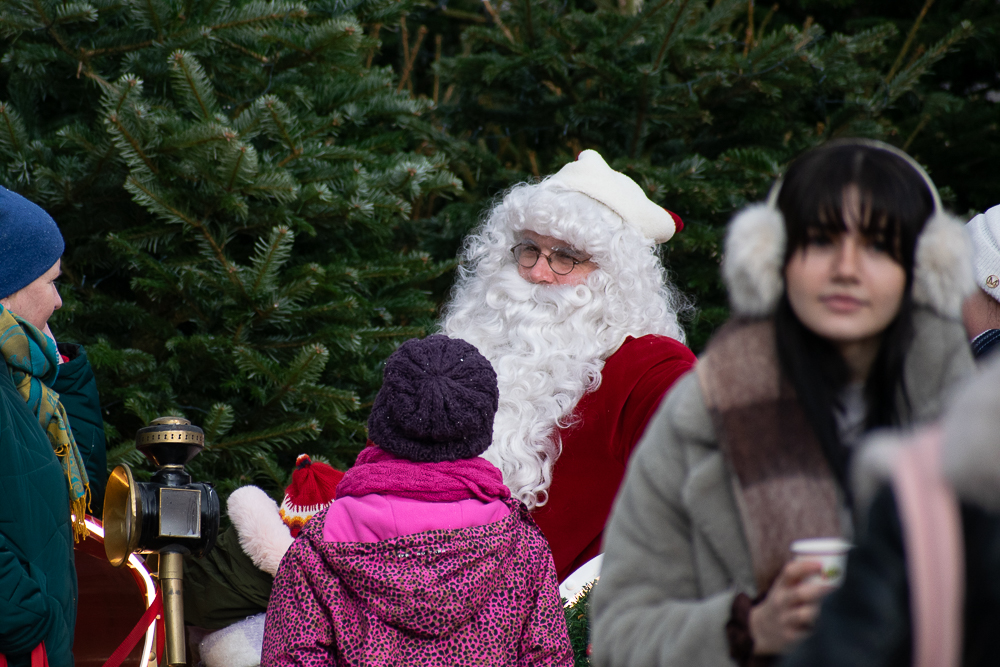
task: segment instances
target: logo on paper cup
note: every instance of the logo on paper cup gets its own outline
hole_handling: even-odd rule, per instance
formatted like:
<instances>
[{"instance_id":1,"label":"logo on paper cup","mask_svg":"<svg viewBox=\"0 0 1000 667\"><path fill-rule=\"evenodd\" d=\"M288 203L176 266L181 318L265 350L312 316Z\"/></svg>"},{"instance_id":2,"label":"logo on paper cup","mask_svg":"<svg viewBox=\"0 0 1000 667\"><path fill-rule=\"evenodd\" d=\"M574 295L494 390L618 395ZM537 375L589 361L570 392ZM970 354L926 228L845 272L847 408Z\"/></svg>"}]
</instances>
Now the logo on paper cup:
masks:
<instances>
[{"instance_id":1,"label":"logo on paper cup","mask_svg":"<svg viewBox=\"0 0 1000 667\"><path fill-rule=\"evenodd\" d=\"M813 581L834 585L840 585L845 571L847 553L852 545L848 542L839 538L816 538L799 540L792 543L791 550L796 561L811 561L820 563L822 569L820 573L814 577Z\"/></svg>"}]
</instances>

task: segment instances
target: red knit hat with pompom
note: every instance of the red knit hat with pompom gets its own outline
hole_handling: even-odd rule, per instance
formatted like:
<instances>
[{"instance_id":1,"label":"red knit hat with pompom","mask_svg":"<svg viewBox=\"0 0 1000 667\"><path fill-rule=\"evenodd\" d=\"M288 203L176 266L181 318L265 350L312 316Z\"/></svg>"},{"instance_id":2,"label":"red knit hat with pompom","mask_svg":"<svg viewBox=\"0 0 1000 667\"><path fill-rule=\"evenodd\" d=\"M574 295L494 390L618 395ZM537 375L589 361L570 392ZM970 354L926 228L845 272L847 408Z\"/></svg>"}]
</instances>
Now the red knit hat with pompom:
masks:
<instances>
[{"instance_id":1,"label":"red knit hat with pompom","mask_svg":"<svg viewBox=\"0 0 1000 667\"><path fill-rule=\"evenodd\" d=\"M320 461L313 463L307 454L302 454L297 457L291 483L287 488L279 513L284 523L289 527L292 537L296 537L309 518L332 503L335 498L336 487L345 474Z\"/></svg>"}]
</instances>

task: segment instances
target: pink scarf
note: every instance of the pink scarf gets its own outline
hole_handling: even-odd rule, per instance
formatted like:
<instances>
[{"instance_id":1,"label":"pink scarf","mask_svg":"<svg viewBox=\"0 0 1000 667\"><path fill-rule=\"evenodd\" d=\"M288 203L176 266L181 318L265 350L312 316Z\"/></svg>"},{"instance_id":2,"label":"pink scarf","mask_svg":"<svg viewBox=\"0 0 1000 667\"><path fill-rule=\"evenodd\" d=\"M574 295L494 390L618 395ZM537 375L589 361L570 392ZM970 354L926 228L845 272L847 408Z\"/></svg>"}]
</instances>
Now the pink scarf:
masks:
<instances>
[{"instance_id":1,"label":"pink scarf","mask_svg":"<svg viewBox=\"0 0 1000 667\"><path fill-rule=\"evenodd\" d=\"M384 494L425 501L447 502L468 499L477 499L487 502L510 497L510 490L503 484L501 472L490 462L480 457L440 462L416 462L393 456L370 441L368 445L358 456L354 466L346 472L336 489L337 497L358 497L369 494Z\"/></svg>"}]
</instances>

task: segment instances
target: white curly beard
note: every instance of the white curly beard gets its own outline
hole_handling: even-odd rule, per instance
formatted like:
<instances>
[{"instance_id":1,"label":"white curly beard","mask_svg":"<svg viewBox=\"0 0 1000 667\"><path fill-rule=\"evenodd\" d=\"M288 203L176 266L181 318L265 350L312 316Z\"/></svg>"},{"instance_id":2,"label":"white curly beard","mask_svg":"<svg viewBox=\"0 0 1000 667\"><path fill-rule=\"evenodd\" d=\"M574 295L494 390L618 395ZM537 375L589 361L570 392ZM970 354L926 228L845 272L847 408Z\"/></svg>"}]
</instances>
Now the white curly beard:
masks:
<instances>
[{"instance_id":1,"label":"white curly beard","mask_svg":"<svg viewBox=\"0 0 1000 667\"><path fill-rule=\"evenodd\" d=\"M652 243L606 207L579 193L553 190L543 184L515 186L492 211L489 219L466 240L452 300L447 304L441 327L444 334L473 343L497 371L500 397L492 445L483 456L496 465L514 496L533 509L545 504L554 464L562 449L558 428L567 426L582 395L599 387L604 361L631 335L661 334L683 341L684 335L677 321L677 310L686 304L668 283ZM580 286L533 285L520 277L510 251L524 229L558 238L591 255L597 267Z\"/></svg>"},{"instance_id":2,"label":"white curly beard","mask_svg":"<svg viewBox=\"0 0 1000 667\"><path fill-rule=\"evenodd\" d=\"M577 403L586 392L599 386L604 359L620 345L620 339L609 346L598 333L605 327L602 315L604 295L585 286L563 287L531 284L520 277L513 265L498 274L484 292L484 299L476 297L470 308L460 308L472 318L450 317L445 324L445 332L471 342L492 363L497 373L500 398L494 425L493 445L482 455L501 469L506 485L531 509L544 504L546 490L551 482L552 467L560 452L558 427L565 427Z\"/></svg>"}]
</instances>

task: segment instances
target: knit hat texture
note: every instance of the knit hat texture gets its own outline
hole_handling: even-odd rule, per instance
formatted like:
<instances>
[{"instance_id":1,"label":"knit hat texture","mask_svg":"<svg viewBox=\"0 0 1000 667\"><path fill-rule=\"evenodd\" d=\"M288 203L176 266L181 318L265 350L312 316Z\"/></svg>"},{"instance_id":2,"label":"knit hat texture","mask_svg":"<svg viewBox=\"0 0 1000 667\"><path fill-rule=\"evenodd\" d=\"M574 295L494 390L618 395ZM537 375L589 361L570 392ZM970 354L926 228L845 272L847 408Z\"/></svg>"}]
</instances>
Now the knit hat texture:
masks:
<instances>
[{"instance_id":1,"label":"knit hat texture","mask_svg":"<svg viewBox=\"0 0 1000 667\"><path fill-rule=\"evenodd\" d=\"M600 154L593 150L583 150L576 161L567 164L543 183L547 186L556 185L568 190L579 192L599 202L620 216L626 224L636 228L646 237L660 244L667 241L684 226L679 216L653 203L638 184L627 176L610 168Z\"/></svg>"},{"instance_id":2,"label":"knit hat texture","mask_svg":"<svg viewBox=\"0 0 1000 667\"><path fill-rule=\"evenodd\" d=\"M973 268L977 285L994 299L1000 301L1000 204L974 217L966 226L973 245Z\"/></svg>"},{"instance_id":3,"label":"knit hat texture","mask_svg":"<svg viewBox=\"0 0 1000 667\"><path fill-rule=\"evenodd\" d=\"M437 462L477 457L490 446L499 393L496 374L490 363L470 343L442 335L434 335L427 338L407 340L386 362L383 385L376 397L368 422L369 438L382 449L396 456L417 462Z\"/></svg>"},{"instance_id":4,"label":"knit hat texture","mask_svg":"<svg viewBox=\"0 0 1000 667\"><path fill-rule=\"evenodd\" d=\"M296 537L301 529L312 516L332 503L336 496L336 488L340 481L344 477L343 473L322 462L312 462L308 454L300 454L296 460L296 467L292 474L292 482L286 489L285 495L279 510L280 517L290 530L292 537Z\"/></svg>"},{"instance_id":5,"label":"knit hat texture","mask_svg":"<svg viewBox=\"0 0 1000 667\"><path fill-rule=\"evenodd\" d=\"M5 298L27 286L51 268L62 255L65 247L63 238L55 222L42 208L18 194L0 186L0 298Z\"/></svg>"}]
</instances>

